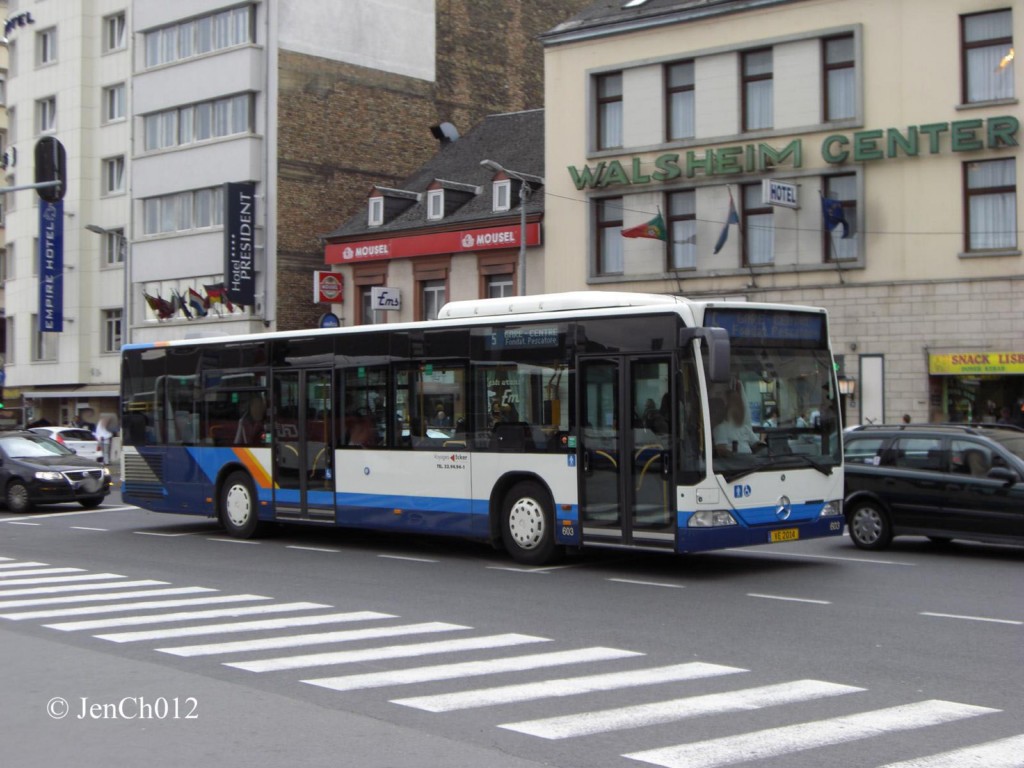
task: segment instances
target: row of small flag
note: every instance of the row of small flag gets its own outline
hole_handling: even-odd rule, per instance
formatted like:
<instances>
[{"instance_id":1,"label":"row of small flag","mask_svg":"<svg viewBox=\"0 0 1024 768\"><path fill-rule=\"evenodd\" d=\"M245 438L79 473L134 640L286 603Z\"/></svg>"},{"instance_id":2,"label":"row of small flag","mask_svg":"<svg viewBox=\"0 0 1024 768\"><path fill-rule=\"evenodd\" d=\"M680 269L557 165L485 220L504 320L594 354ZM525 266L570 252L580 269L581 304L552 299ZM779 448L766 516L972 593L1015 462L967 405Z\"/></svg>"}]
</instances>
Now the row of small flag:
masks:
<instances>
[{"instance_id":1,"label":"row of small flag","mask_svg":"<svg viewBox=\"0 0 1024 768\"><path fill-rule=\"evenodd\" d=\"M831 232L841 225L843 239L851 237L852 232L840 200L822 196L822 209L823 223L826 229ZM654 218L647 222L621 231L622 237L633 238L646 238L667 241L668 237L666 225L660 209L658 213ZM713 253L717 255L727 242L730 226L734 224L739 225L740 221L732 194L730 189L729 194L729 208L726 220L714 247Z\"/></svg>"},{"instance_id":2,"label":"row of small flag","mask_svg":"<svg viewBox=\"0 0 1024 768\"><path fill-rule=\"evenodd\" d=\"M190 320L207 316L213 307L226 309L229 313L234 311L235 306L227 297L226 287L223 282L210 285L203 284L205 296L191 286L185 294L179 293L176 289L172 289L170 299L166 299L158 294L154 296L144 291L143 295L149 307L160 320L170 319L176 316L179 312Z\"/></svg>"}]
</instances>

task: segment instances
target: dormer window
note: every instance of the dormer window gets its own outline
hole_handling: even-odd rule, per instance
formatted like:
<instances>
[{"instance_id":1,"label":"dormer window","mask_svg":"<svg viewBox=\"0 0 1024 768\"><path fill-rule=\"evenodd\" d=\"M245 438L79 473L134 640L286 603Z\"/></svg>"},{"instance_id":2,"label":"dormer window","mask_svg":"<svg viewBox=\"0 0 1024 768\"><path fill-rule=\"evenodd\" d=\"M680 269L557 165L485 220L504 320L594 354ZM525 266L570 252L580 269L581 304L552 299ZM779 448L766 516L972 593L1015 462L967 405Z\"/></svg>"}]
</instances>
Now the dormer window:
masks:
<instances>
[{"instance_id":1,"label":"dormer window","mask_svg":"<svg viewBox=\"0 0 1024 768\"><path fill-rule=\"evenodd\" d=\"M374 196L369 198L368 205L368 227L381 226L384 221L384 200L382 196Z\"/></svg>"},{"instance_id":2,"label":"dormer window","mask_svg":"<svg viewBox=\"0 0 1024 768\"><path fill-rule=\"evenodd\" d=\"M432 189L427 191L427 216L428 220L441 220L444 216L444 188L440 189Z\"/></svg>"},{"instance_id":3,"label":"dormer window","mask_svg":"<svg viewBox=\"0 0 1024 768\"><path fill-rule=\"evenodd\" d=\"M511 209L511 180L506 179L494 181L492 189L493 211L497 212L508 211Z\"/></svg>"}]
</instances>

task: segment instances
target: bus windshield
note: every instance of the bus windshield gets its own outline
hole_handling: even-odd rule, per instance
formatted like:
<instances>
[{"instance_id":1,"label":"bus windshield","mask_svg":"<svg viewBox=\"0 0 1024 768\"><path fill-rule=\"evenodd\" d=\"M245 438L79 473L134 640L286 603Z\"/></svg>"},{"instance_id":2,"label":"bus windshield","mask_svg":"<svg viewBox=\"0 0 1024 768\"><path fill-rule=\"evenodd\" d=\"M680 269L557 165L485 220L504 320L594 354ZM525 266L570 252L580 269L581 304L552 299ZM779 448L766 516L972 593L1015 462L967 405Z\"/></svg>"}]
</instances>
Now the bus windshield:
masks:
<instances>
[{"instance_id":1,"label":"bus windshield","mask_svg":"<svg viewBox=\"0 0 1024 768\"><path fill-rule=\"evenodd\" d=\"M823 316L778 313L768 322L753 323L745 318L731 324L719 311L714 319L731 332L730 382L709 385L709 414L712 428L713 470L730 482L753 472L811 467L827 475L842 462L838 398L831 355L828 349ZM735 310L730 315L768 315L766 310ZM821 323L820 335L812 323Z\"/></svg>"}]
</instances>

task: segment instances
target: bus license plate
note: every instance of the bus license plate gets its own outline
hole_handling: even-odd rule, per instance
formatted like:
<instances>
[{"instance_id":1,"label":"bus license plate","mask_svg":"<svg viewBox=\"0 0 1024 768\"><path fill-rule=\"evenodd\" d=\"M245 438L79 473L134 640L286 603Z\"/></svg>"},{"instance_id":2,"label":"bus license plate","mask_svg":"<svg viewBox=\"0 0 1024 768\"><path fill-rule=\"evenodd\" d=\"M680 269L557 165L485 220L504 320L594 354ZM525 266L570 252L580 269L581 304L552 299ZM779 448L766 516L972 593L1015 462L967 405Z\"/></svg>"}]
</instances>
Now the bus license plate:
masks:
<instances>
[{"instance_id":1,"label":"bus license plate","mask_svg":"<svg viewBox=\"0 0 1024 768\"><path fill-rule=\"evenodd\" d=\"M799 540L799 529L783 529L770 532L770 542L774 543L781 542Z\"/></svg>"}]
</instances>

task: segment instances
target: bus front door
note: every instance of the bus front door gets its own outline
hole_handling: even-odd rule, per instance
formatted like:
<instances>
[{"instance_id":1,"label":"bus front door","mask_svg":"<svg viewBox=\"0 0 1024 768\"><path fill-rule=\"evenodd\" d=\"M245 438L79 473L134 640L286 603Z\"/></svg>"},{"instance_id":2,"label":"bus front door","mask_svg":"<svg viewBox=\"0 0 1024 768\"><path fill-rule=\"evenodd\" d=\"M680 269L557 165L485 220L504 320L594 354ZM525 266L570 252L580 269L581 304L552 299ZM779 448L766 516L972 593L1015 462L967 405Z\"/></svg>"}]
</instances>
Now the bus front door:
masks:
<instances>
[{"instance_id":1,"label":"bus front door","mask_svg":"<svg viewBox=\"0 0 1024 768\"><path fill-rule=\"evenodd\" d=\"M333 523L335 515L332 427L333 418L332 372L328 370L285 370L274 372L273 431L274 478L276 518L282 520L319 520Z\"/></svg>"},{"instance_id":2,"label":"bus front door","mask_svg":"<svg viewBox=\"0 0 1024 768\"><path fill-rule=\"evenodd\" d=\"M582 465L580 497L584 541L639 545L672 548L675 539L674 488L672 474L674 437L672 409L674 400L673 358L666 356L614 356L580 360L579 392Z\"/></svg>"}]
</instances>

